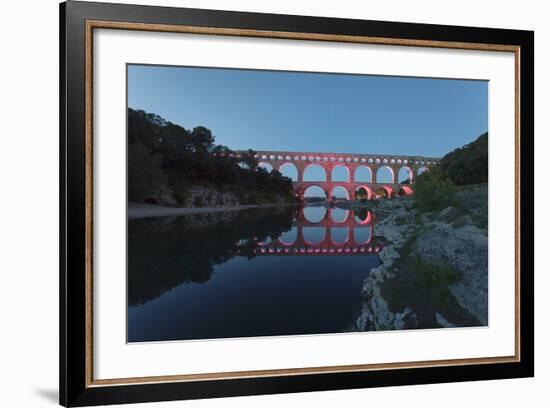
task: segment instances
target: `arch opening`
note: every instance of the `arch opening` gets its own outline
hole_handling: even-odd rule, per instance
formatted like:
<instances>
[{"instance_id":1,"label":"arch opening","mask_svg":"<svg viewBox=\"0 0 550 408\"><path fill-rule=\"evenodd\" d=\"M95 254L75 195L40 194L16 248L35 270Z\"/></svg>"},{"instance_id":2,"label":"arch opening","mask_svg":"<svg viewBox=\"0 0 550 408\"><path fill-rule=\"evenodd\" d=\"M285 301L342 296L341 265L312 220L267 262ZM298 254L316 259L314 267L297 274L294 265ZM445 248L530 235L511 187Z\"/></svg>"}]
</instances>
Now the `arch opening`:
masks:
<instances>
[{"instance_id":1,"label":"arch opening","mask_svg":"<svg viewBox=\"0 0 550 408\"><path fill-rule=\"evenodd\" d=\"M290 230L283 232L278 239L281 244L286 246L290 246L292 245L296 242L298 233L297 228L296 226L293 226Z\"/></svg>"},{"instance_id":2,"label":"arch opening","mask_svg":"<svg viewBox=\"0 0 550 408\"><path fill-rule=\"evenodd\" d=\"M342 165L337 165L335 166L334 166L331 172L331 180L334 182L349 182L350 180L350 174L349 170L346 166Z\"/></svg>"},{"instance_id":3,"label":"arch opening","mask_svg":"<svg viewBox=\"0 0 550 408\"><path fill-rule=\"evenodd\" d=\"M292 163L287 162L287 163L282 164L279 168L279 172L284 176L289 178L293 181L296 182L298 179L298 170L296 166Z\"/></svg>"},{"instance_id":4,"label":"arch opening","mask_svg":"<svg viewBox=\"0 0 550 408\"><path fill-rule=\"evenodd\" d=\"M303 196L305 201L311 204L318 203L325 203L328 199L326 191L318 185L313 185L308 187L304 191Z\"/></svg>"},{"instance_id":5,"label":"arch opening","mask_svg":"<svg viewBox=\"0 0 550 408\"><path fill-rule=\"evenodd\" d=\"M259 168L263 168L264 169L269 173L273 170L273 166L269 163L265 162L259 162L257 167Z\"/></svg>"},{"instance_id":6,"label":"arch opening","mask_svg":"<svg viewBox=\"0 0 550 408\"><path fill-rule=\"evenodd\" d=\"M344 223L348 218L350 214L350 211L348 210L343 209L339 208L333 208L331 211L331 220L336 223Z\"/></svg>"},{"instance_id":7,"label":"arch opening","mask_svg":"<svg viewBox=\"0 0 550 408\"><path fill-rule=\"evenodd\" d=\"M376 183L394 183L395 176L392 168L388 166L382 166L377 169L376 176Z\"/></svg>"},{"instance_id":8,"label":"arch opening","mask_svg":"<svg viewBox=\"0 0 550 408\"><path fill-rule=\"evenodd\" d=\"M412 169L408 166L404 166L399 169L398 176L398 183L403 184L411 184L413 180L414 177L414 173Z\"/></svg>"},{"instance_id":9,"label":"arch opening","mask_svg":"<svg viewBox=\"0 0 550 408\"><path fill-rule=\"evenodd\" d=\"M372 233L372 228L355 227L353 231L355 242L359 245L365 245L369 243L372 239L373 234Z\"/></svg>"},{"instance_id":10,"label":"arch opening","mask_svg":"<svg viewBox=\"0 0 550 408\"><path fill-rule=\"evenodd\" d=\"M360 209L362 210L355 210L354 213L354 217L355 221L357 224L366 225L371 224L373 219L372 212L368 210L364 209Z\"/></svg>"},{"instance_id":11,"label":"arch opening","mask_svg":"<svg viewBox=\"0 0 550 408\"><path fill-rule=\"evenodd\" d=\"M376 197L379 199L389 199L393 197L394 196L394 192L390 186L384 185L386 186L382 186L376 190Z\"/></svg>"},{"instance_id":12,"label":"arch opening","mask_svg":"<svg viewBox=\"0 0 550 408\"><path fill-rule=\"evenodd\" d=\"M354 180L357 182L364 182L371 183L372 181L372 172L369 166L361 165L356 168L354 176Z\"/></svg>"},{"instance_id":13,"label":"arch opening","mask_svg":"<svg viewBox=\"0 0 550 408\"><path fill-rule=\"evenodd\" d=\"M398 192L398 195L402 197L405 196L409 196L413 194L413 191L411 187L405 185L400 188Z\"/></svg>"},{"instance_id":14,"label":"arch opening","mask_svg":"<svg viewBox=\"0 0 550 408\"><path fill-rule=\"evenodd\" d=\"M326 182L327 178L325 169L321 166L317 164L309 164L304 170L303 181L307 181L312 182L319 181Z\"/></svg>"},{"instance_id":15,"label":"arch opening","mask_svg":"<svg viewBox=\"0 0 550 408\"><path fill-rule=\"evenodd\" d=\"M272 241L271 237L269 236L268 236L263 240L258 240L258 245L260 246L264 246L269 245Z\"/></svg>"},{"instance_id":16,"label":"arch opening","mask_svg":"<svg viewBox=\"0 0 550 408\"><path fill-rule=\"evenodd\" d=\"M430 170L427 167L423 166L422 166L418 168L416 172L417 175L420 175Z\"/></svg>"},{"instance_id":17,"label":"arch opening","mask_svg":"<svg viewBox=\"0 0 550 408\"><path fill-rule=\"evenodd\" d=\"M355 199L358 200L365 201L367 200L371 200L373 196L373 193L371 188L365 185L361 186L359 186L355 191Z\"/></svg>"},{"instance_id":18,"label":"arch opening","mask_svg":"<svg viewBox=\"0 0 550 408\"><path fill-rule=\"evenodd\" d=\"M315 245L321 243L325 238L326 228L320 227L303 227L303 238L306 243L311 245Z\"/></svg>"},{"instance_id":19,"label":"arch opening","mask_svg":"<svg viewBox=\"0 0 550 408\"><path fill-rule=\"evenodd\" d=\"M312 207L311 206L303 208L303 216L306 221L312 224L317 224L324 220L327 216L327 209L323 206L314 206Z\"/></svg>"},{"instance_id":20,"label":"arch opening","mask_svg":"<svg viewBox=\"0 0 550 408\"><path fill-rule=\"evenodd\" d=\"M334 200L349 200L349 194L347 190L347 189L342 186L338 186L334 187L331 193L331 199Z\"/></svg>"},{"instance_id":21,"label":"arch opening","mask_svg":"<svg viewBox=\"0 0 550 408\"><path fill-rule=\"evenodd\" d=\"M350 229L346 227L334 227L332 228L331 229L331 241L335 244L339 244L341 245L347 243L349 240L349 231Z\"/></svg>"}]
</instances>

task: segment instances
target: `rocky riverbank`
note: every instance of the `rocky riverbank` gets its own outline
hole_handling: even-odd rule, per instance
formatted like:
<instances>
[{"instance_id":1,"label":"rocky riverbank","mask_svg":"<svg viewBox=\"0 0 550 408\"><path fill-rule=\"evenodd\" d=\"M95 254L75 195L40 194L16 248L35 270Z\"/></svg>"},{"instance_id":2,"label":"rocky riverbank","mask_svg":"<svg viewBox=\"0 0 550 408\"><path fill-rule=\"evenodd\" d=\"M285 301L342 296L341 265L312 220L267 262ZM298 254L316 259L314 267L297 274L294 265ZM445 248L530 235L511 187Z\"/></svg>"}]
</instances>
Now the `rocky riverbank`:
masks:
<instances>
[{"instance_id":1,"label":"rocky riverbank","mask_svg":"<svg viewBox=\"0 0 550 408\"><path fill-rule=\"evenodd\" d=\"M480 185L461 190L457 194L457 205L432 213L421 213L414 207L414 198L402 198L379 202L374 211L377 217L376 234L387 242L379 256L381 264L370 272L362 287L363 302L361 313L352 326L351 330L358 331L467 326L483 326L488 324L488 286L487 185Z\"/></svg>"}]
</instances>

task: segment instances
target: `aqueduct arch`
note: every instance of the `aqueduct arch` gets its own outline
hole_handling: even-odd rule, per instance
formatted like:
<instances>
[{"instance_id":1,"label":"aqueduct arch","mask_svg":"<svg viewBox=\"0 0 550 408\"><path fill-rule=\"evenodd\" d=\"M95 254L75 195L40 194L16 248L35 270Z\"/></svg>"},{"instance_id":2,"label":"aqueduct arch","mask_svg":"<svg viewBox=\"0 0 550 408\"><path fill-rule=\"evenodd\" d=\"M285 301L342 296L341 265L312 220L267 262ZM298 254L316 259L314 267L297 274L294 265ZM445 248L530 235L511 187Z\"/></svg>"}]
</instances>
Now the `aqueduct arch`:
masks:
<instances>
[{"instance_id":1,"label":"aqueduct arch","mask_svg":"<svg viewBox=\"0 0 550 408\"><path fill-rule=\"evenodd\" d=\"M268 164L275 169L279 169L287 163L291 164L296 168L297 176L293 184L296 193L299 198L303 199L305 190L310 186L315 185L320 187L329 195L338 185L345 188L350 198L355 198L355 193L360 186L367 186L370 190L372 198L377 196L373 193L383 188L388 193L398 194L404 184L399 184L399 175L400 169L405 168L409 169L411 177L408 192L412 193L414 189L414 179L422 171L429 170L431 166L438 165L440 158L417 156L360 154L301 152L268 151L258 151L255 156L259 162ZM310 181L304 180L304 174L309 167L315 165L324 170L325 180ZM334 167L343 166L348 172L348 181L334 181L332 176ZM387 168L393 176L390 182L379 183L376 176L380 168ZM366 172L370 173L370 181L362 181ZM362 174L360 180L356 180L356 175ZM236 152L237 157L245 152Z\"/></svg>"}]
</instances>

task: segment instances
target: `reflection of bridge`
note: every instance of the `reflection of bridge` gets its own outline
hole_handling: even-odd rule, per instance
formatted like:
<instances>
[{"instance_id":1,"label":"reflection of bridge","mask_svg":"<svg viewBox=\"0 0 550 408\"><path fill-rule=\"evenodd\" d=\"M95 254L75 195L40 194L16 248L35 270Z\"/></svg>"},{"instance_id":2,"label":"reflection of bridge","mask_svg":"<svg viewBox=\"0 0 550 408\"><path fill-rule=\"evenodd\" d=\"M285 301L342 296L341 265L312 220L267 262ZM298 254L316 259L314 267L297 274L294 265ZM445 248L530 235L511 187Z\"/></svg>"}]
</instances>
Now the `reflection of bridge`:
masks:
<instances>
[{"instance_id":1,"label":"reflection of bridge","mask_svg":"<svg viewBox=\"0 0 550 408\"><path fill-rule=\"evenodd\" d=\"M430 166L437 164L440 159L416 156L400 156L361 154L320 153L302 152L263 151L257 151L256 157L260 164L265 163L280 171L285 166L294 166L297 173L297 178L294 182L295 190L300 199L304 198L305 190L312 186L319 186L325 193L328 199L334 195L334 188L343 187L347 194L348 199L354 199L356 191L362 187L367 193L369 200L381 192L390 197L400 192L407 195L412 193L412 189L409 184L398 183L398 174L401 169L405 169L408 173L408 178L412 184L415 175L424 169L428 170ZM324 180L318 181L304 181L304 175L307 169L315 165L322 169L325 175ZM347 181L333 181L333 170L339 167L344 168L347 172ZM388 169L391 175L391 182L387 183L379 182L381 169ZM367 171L370 176L368 181L360 181L356 174L362 171Z\"/></svg>"},{"instance_id":2,"label":"reflection of bridge","mask_svg":"<svg viewBox=\"0 0 550 408\"><path fill-rule=\"evenodd\" d=\"M324 217L319 222L309 221L305 216L303 210L300 210L295 220L296 239L285 241L282 236L267 242L260 242L253 252L258 255L338 255L371 254L378 253L384 246L374 238L374 219L372 213L368 212L364 220L357 219L352 211L345 211L347 214L341 222L333 220L329 207ZM317 242L312 242L306 238L305 229L324 228L323 238ZM347 230L345 239L341 241L334 239L332 230L343 229ZM357 230L369 230L368 239L362 242L355 238Z\"/></svg>"},{"instance_id":3,"label":"reflection of bridge","mask_svg":"<svg viewBox=\"0 0 550 408\"><path fill-rule=\"evenodd\" d=\"M295 222L296 225L300 227L324 227L328 228L333 227L359 227L374 224L372 212L368 211L364 220L358 219L357 218L353 211L340 209L345 214L342 221L335 220L333 216L333 208L328 207L324 216L321 221L312 221L307 219L303 207L298 213Z\"/></svg>"}]
</instances>

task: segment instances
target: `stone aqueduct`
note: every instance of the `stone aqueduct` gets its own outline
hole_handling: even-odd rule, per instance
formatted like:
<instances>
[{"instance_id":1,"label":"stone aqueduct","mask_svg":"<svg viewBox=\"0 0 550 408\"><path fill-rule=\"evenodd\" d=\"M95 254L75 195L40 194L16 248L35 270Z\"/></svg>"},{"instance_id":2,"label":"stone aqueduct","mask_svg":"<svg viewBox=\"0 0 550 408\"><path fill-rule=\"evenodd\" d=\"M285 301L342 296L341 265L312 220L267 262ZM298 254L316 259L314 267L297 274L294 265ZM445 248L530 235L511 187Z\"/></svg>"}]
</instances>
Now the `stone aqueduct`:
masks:
<instances>
[{"instance_id":1,"label":"stone aqueduct","mask_svg":"<svg viewBox=\"0 0 550 408\"><path fill-rule=\"evenodd\" d=\"M291 163L297 170L297 178L294 182L294 187L297 195L300 199L304 199L304 193L310 186L318 186L324 190L327 198L332 197L334 189L340 186L345 189L349 198L354 198L357 190L364 188L367 192L369 199L374 198L383 188L389 198L400 192L407 195L412 194L414 179L420 170L424 168L428 170L432 166L439 163L439 158L415 156L405 156L361 154L327 153L270 151L256 151L257 162L268 164L274 169L280 170L284 165ZM321 167L325 173L325 181L304 181L304 174L307 168L315 165ZM345 167L348 174L348 181L332 181L332 170L339 166ZM378 170L384 167L389 168L392 178L391 183L383 183L378 180ZM357 181L355 175L360 167L366 167L370 173L370 182ZM409 173L410 184L398 184L398 173L404 167Z\"/></svg>"}]
</instances>

